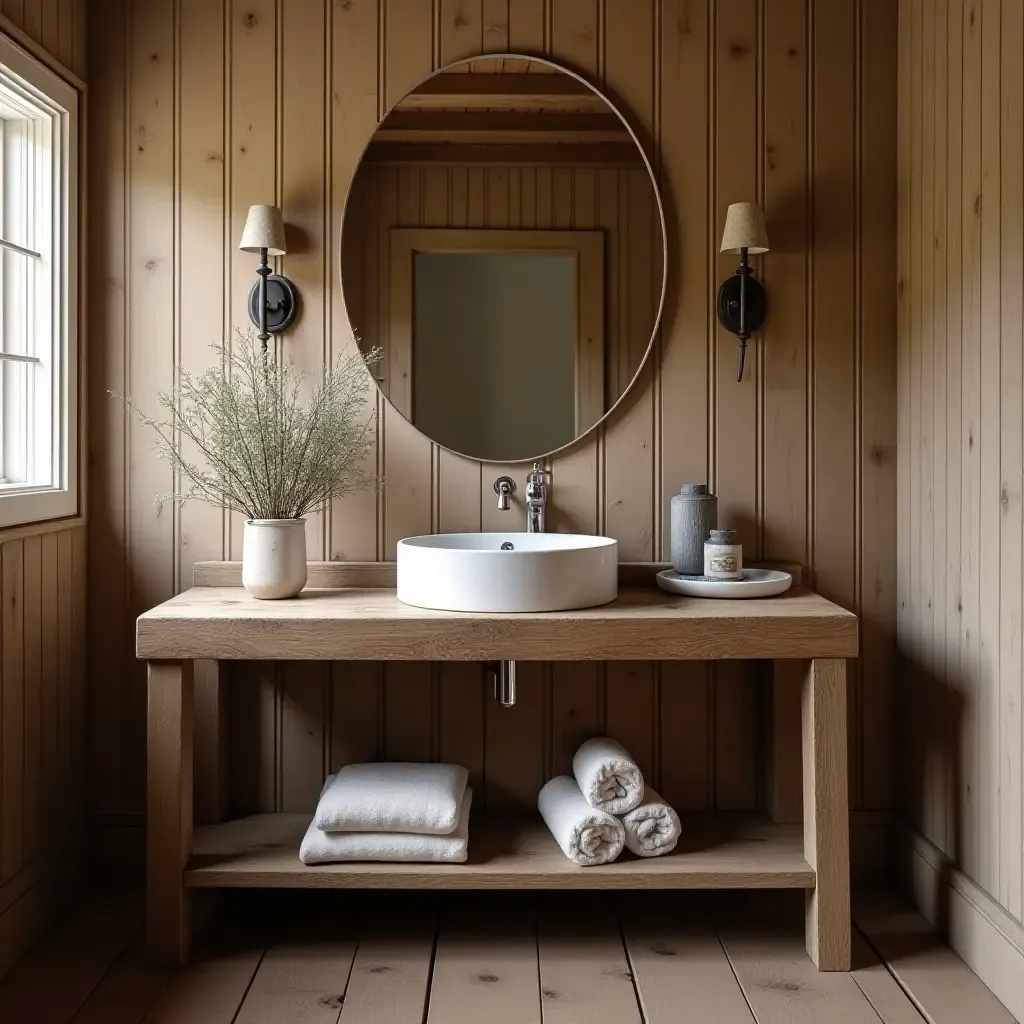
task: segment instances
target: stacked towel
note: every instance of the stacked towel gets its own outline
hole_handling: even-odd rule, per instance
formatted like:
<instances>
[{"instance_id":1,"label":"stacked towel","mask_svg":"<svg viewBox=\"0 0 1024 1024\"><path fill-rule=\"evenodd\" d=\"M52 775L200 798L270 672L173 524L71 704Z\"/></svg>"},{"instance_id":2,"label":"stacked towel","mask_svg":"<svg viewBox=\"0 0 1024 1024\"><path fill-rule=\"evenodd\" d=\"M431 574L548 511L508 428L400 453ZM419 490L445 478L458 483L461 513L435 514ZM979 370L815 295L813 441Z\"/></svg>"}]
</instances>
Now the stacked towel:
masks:
<instances>
[{"instance_id":1,"label":"stacked towel","mask_svg":"<svg viewBox=\"0 0 1024 1024\"><path fill-rule=\"evenodd\" d=\"M618 857L624 846L637 856L652 857L670 853L676 846L680 833L680 821L674 810L653 790L645 787L643 776L636 762L620 744L610 738L595 738L584 742L573 758L574 777L561 776L551 780L541 789L537 807L560 848L573 863L587 867L610 863Z\"/></svg>"},{"instance_id":2,"label":"stacked towel","mask_svg":"<svg viewBox=\"0 0 1024 1024\"><path fill-rule=\"evenodd\" d=\"M349 764L340 770L323 792L316 814L316 826L324 832L399 832L438 835L450 834L457 827L463 797L468 781L468 771L464 767L444 764L399 763Z\"/></svg>"},{"instance_id":3,"label":"stacked towel","mask_svg":"<svg viewBox=\"0 0 1024 1024\"><path fill-rule=\"evenodd\" d=\"M679 839L681 828L677 812L651 788L647 786L643 802L621 818L625 831L625 846L634 854L641 857L654 857L669 853L674 849Z\"/></svg>"},{"instance_id":4,"label":"stacked towel","mask_svg":"<svg viewBox=\"0 0 1024 1024\"><path fill-rule=\"evenodd\" d=\"M591 739L582 744L573 758L573 772L582 793L591 805L610 814L621 815L630 811L640 804L644 795L644 781L640 769L627 750L613 739L602 737Z\"/></svg>"},{"instance_id":5,"label":"stacked towel","mask_svg":"<svg viewBox=\"0 0 1024 1024\"><path fill-rule=\"evenodd\" d=\"M576 781L570 776L560 776L550 780L541 790L538 799L538 807L543 818L563 853L576 864L587 867L609 863L615 860L622 851L625 840L624 827L618 819L604 811L593 807L586 801Z\"/></svg>"},{"instance_id":6,"label":"stacked towel","mask_svg":"<svg viewBox=\"0 0 1024 1024\"><path fill-rule=\"evenodd\" d=\"M300 860L307 865L350 861L463 863L467 859L469 817L472 799L467 770L460 766L431 764L387 763L348 765L334 776L329 776L323 788L317 810L300 846Z\"/></svg>"}]
</instances>

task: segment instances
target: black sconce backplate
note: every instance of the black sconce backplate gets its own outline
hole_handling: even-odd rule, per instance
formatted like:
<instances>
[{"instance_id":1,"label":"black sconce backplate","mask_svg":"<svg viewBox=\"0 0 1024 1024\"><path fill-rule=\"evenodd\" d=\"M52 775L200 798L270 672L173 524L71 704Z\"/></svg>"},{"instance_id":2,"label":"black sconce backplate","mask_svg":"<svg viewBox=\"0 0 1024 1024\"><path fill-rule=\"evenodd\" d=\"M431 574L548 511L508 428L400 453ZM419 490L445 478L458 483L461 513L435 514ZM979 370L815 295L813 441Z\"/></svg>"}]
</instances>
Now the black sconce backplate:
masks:
<instances>
[{"instance_id":1,"label":"black sconce backplate","mask_svg":"<svg viewBox=\"0 0 1024 1024\"><path fill-rule=\"evenodd\" d=\"M267 300L266 329L269 334L278 334L287 329L293 322L297 313L298 304L296 291L291 281L283 276L272 274L267 277ZM260 325L259 307L260 283L258 280L250 292L248 302L249 315L257 329Z\"/></svg>"},{"instance_id":2,"label":"black sconce backplate","mask_svg":"<svg viewBox=\"0 0 1024 1024\"><path fill-rule=\"evenodd\" d=\"M742 278L740 274L735 274L723 282L718 292L717 311L719 319L723 326L733 334L741 333L740 298ZM763 284L751 274L747 276L746 295L746 332L748 336L755 334L763 327L766 317L766 293Z\"/></svg>"}]
</instances>

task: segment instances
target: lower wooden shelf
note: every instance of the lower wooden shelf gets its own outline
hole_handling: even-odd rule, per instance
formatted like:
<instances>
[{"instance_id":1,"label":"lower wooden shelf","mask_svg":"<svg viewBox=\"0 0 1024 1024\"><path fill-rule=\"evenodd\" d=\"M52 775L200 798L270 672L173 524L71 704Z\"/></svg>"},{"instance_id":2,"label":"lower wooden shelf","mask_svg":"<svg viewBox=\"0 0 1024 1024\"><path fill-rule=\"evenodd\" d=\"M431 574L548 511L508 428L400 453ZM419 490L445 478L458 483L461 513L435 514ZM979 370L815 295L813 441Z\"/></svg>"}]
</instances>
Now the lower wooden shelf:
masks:
<instances>
[{"instance_id":1,"label":"lower wooden shelf","mask_svg":"<svg viewBox=\"0 0 1024 1024\"><path fill-rule=\"evenodd\" d=\"M477 815L471 819L469 861L464 864L402 864L356 863L307 867L298 860L299 844L310 820L307 815L269 813L196 829L192 856L183 875L186 887L303 887L433 889L667 889L814 888L816 875L804 858L802 827L775 825L758 816L711 815L683 818L683 838L672 855L641 860L625 852L615 864L582 869L565 858L541 820L533 815Z\"/></svg>"}]
</instances>

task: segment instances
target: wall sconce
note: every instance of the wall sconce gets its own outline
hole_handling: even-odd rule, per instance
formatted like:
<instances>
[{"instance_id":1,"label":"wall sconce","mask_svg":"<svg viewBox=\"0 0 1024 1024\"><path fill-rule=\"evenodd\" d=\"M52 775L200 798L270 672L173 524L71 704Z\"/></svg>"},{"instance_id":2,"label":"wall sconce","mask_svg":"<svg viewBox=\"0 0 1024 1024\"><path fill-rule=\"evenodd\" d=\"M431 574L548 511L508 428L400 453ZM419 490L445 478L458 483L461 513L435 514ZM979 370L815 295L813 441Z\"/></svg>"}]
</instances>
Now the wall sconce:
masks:
<instances>
[{"instance_id":1,"label":"wall sconce","mask_svg":"<svg viewBox=\"0 0 1024 1024\"><path fill-rule=\"evenodd\" d=\"M259 281L252 287L248 302L249 315L254 325L258 327L262 350L266 354L269 335L283 332L292 324L297 311L297 294L292 282L283 276L271 273L268 264L268 256L283 256L287 253L282 211L277 207L266 205L252 205L249 211L239 248L243 252L260 253Z\"/></svg>"},{"instance_id":2,"label":"wall sconce","mask_svg":"<svg viewBox=\"0 0 1024 1024\"><path fill-rule=\"evenodd\" d=\"M737 381L742 381L747 340L764 326L766 314L766 295L764 287L754 276L749 264L748 254L768 253L769 247L763 211L756 203L738 203L729 205L720 252L740 254L741 262L737 272L723 283L718 293L717 310L719 320L726 329L738 336L739 346Z\"/></svg>"}]
</instances>

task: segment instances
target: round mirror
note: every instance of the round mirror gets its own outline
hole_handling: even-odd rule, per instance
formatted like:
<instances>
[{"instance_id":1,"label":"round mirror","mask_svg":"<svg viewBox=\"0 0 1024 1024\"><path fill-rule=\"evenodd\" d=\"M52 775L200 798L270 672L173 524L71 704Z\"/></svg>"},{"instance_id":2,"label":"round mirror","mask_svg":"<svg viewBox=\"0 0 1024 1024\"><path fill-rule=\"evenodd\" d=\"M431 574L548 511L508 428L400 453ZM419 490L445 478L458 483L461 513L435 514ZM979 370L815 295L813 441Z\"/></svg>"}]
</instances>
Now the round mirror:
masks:
<instances>
[{"instance_id":1,"label":"round mirror","mask_svg":"<svg viewBox=\"0 0 1024 1024\"><path fill-rule=\"evenodd\" d=\"M381 351L372 371L389 402L421 432L449 450L493 463L535 460L569 445L595 427L627 392L650 353L664 297L666 274L664 214L650 165L630 126L617 110L582 78L547 61L510 54L467 60L445 67L408 93L381 122L364 151L347 200L342 233L342 287L349 317L363 352Z\"/></svg>"}]
</instances>

